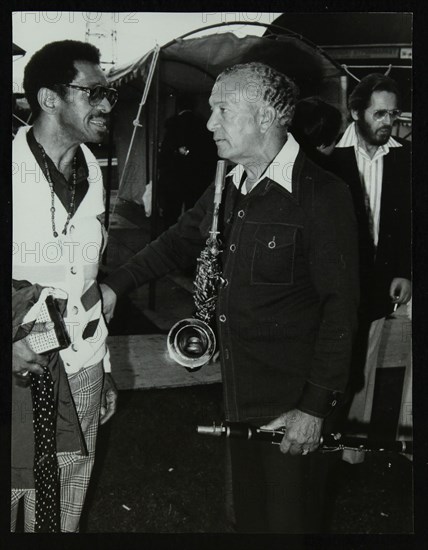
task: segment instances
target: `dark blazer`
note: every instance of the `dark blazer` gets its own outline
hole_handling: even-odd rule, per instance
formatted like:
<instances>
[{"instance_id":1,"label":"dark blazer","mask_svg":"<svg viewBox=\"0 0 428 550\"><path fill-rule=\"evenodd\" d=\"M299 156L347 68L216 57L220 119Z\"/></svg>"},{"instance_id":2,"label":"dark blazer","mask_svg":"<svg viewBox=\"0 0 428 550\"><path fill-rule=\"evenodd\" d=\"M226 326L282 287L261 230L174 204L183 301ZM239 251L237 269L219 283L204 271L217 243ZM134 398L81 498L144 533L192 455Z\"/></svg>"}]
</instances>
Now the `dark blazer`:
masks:
<instances>
[{"instance_id":1,"label":"dark blazer","mask_svg":"<svg viewBox=\"0 0 428 550\"><path fill-rule=\"evenodd\" d=\"M315 416L326 416L336 401L335 392L343 392L347 382L353 333L355 329L358 299L357 232L350 194L345 184L313 163L300 151L295 161L292 176L292 194L267 176L247 195L241 195L231 181L226 187L222 215L224 249L222 253L223 276L227 281L219 291L216 316L220 347L226 419L233 421L250 421L262 423L296 407ZM210 186L194 207L186 212L175 225L146 247L104 281L119 295L178 267L194 264L207 239L212 220L214 187Z\"/></svg>"},{"instance_id":2,"label":"dark blazer","mask_svg":"<svg viewBox=\"0 0 428 550\"><path fill-rule=\"evenodd\" d=\"M402 147L390 148L389 153L384 157L379 233L376 255L369 229L369 223L364 201L364 195L359 176L354 147L336 148L329 159L329 169L348 184L353 199L359 235L360 274L361 296L361 317L371 320L382 318L392 312L393 305L388 291L393 278L399 277L411 279L411 168L410 145L405 141Z\"/></svg>"}]
</instances>

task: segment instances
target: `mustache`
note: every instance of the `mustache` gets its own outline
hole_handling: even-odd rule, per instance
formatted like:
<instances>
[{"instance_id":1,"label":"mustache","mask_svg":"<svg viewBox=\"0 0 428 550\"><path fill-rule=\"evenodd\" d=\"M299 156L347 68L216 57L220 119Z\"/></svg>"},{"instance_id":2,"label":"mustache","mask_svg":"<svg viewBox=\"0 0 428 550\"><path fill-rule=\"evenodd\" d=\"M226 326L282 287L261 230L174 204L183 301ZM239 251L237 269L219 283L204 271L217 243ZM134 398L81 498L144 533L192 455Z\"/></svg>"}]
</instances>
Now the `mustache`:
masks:
<instances>
[{"instance_id":1,"label":"mustache","mask_svg":"<svg viewBox=\"0 0 428 550\"><path fill-rule=\"evenodd\" d=\"M110 120L110 115L105 113L101 111L94 111L90 116L90 118L97 118L102 119L107 122Z\"/></svg>"}]
</instances>

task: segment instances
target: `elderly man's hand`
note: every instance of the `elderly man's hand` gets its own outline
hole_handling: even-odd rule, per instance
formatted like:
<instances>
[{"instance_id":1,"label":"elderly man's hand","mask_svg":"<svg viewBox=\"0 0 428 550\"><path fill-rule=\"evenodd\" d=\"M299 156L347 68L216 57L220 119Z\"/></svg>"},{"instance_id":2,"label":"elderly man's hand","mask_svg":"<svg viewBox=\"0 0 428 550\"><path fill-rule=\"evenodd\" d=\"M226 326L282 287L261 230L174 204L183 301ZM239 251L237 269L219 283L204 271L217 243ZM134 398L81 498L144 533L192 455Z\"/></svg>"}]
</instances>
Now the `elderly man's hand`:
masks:
<instances>
[{"instance_id":1,"label":"elderly man's hand","mask_svg":"<svg viewBox=\"0 0 428 550\"><path fill-rule=\"evenodd\" d=\"M261 427L267 429L276 430L285 428L285 433L280 445L281 452L294 455L299 454L306 454L314 451L318 448L320 441L323 419L311 415L296 409L278 416L280 417Z\"/></svg>"},{"instance_id":2,"label":"elderly man's hand","mask_svg":"<svg viewBox=\"0 0 428 550\"><path fill-rule=\"evenodd\" d=\"M102 295L103 309L103 313L105 317L106 322L109 323L113 316L117 300L117 295L108 285L101 283L100 288Z\"/></svg>"}]
</instances>

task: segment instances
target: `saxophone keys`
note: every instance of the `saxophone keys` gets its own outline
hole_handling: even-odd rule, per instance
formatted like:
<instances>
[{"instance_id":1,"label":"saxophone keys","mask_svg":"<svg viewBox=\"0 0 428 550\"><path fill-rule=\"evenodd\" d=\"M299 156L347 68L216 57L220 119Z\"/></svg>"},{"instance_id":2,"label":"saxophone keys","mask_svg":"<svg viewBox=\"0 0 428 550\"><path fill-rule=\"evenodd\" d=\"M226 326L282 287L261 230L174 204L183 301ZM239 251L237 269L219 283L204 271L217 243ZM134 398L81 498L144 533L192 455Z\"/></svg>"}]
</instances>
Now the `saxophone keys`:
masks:
<instances>
[{"instance_id":1,"label":"saxophone keys","mask_svg":"<svg viewBox=\"0 0 428 550\"><path fill-rule=\"evenodd\" d=\"M225 278L221 276L219 276L219 284L220 288L224 288L229 284L228 279Z\"/></svg>"}]
</instances>

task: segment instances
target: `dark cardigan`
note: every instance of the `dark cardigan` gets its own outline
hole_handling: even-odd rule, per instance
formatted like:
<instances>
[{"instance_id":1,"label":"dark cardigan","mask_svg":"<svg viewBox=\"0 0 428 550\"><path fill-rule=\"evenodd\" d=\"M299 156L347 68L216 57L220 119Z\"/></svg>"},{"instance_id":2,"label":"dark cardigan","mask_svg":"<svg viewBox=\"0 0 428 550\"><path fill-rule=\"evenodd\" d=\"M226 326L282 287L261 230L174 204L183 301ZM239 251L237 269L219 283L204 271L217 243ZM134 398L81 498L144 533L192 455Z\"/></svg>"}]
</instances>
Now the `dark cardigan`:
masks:
<instances>
[{"instance_id":1,"label":"dark cardigan","mask_svg":"<svg viewBox=\"0 0 428 550\"><path fill-rule=\"evenodd\" d=\"M295 162L292 175L292 194L267 177L246 196L240 194L231 182L227 185L222 209L224 250L222 254L223 275L227 282L219 291L216 316L220 345L226 419L233 421L250 420L255 423L262 423L296 407L315 416L326 416L336 401L336 392L343 392L346 386L358 300L357 235L351 198L345 184L313 163L300 151ZM192 209L186 212L175 225L146 247L104 281L119 295L161 276L178 267L183 268L194 263L205 243L211 225L213 205L213 186L211 186Z\"/></svg>"}]
</instances>

